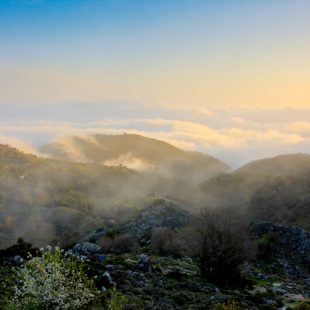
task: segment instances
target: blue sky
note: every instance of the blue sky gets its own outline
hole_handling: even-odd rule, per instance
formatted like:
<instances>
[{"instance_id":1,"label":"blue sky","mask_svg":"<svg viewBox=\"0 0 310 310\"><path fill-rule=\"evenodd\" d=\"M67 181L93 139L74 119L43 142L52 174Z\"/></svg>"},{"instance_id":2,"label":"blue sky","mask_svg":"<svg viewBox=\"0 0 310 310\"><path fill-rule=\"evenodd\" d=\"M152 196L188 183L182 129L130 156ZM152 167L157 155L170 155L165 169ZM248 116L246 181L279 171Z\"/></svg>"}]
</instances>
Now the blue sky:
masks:
<instances>
[{"instance_id":1,"label":"blue sky","mask_svg":"<svg viewBox=\"0 0 310 310\"><path fill-rule=\"evenodd\" d=\"M234 0L211 1L159 0L142 1L132 0L74 0L1 0L0 5L0 104L15 103L26 104L83 101L129 100L152 104L163 104L167 106L188 105L203 106L268 107L308 106L310 98L309 89L310 53L310 22L308 16L310 2L306 0L264 0L256 1Z\"/></svg>"},{"instance_id":2,"label":"blue sky","mask_svg":"<svg viewBox=\"0 0 310 310\"><path fill-rule=\"evenodd\" d=\"M207 70L223 70L221 63L227 66L228 70L238 75L248 66L257 71L257 63L270 64L276 62L289 64L289 60L296 55L305 55L309 50L309 21L308 14L310 7L309 1L303 0L270 0L253 1L235 0L210 1L162 0L140 1L132 0L15 0L1 0L0 5L0 37L1 41L0 62L16 63L37 66L58 66L68 68L74 72L83 71L97 72L101 70L119 70L128 78L124 71L155 69L176 68L183 72L190 67L196 68L202 66Z\"/></svg>"}]
</instances>

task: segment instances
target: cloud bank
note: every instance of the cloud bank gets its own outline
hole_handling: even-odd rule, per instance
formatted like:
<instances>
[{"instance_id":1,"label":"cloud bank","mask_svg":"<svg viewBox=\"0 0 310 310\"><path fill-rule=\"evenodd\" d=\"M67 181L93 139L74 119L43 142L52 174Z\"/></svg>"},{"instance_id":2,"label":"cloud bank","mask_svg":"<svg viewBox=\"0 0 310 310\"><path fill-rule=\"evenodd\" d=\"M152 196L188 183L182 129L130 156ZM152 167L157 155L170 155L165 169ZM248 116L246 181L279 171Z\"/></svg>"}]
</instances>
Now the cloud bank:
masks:
<instances>
[{"instance_id":1,"label":"cloud bank","mask_svg":"<svg viewBox=\"0 0 310 310\"><path fill-rule=\"evenodd\" d=\"M0 118L0 142L13 145L27 152L35 152L35 148L48 143L59 140L67 136L77 135L134 133L166 141L180 148L193 151L199 151L216 157L235 167L255 159L274 156L286 153L310 153L310 120L310 109L241 109L237 110L212 108L208 109L174 109L158 106L148 107L134 103L98 103L96 104L70 104L66 106L51 106L44 109L31 110L27 113L7 111L10 115L2 114ZM131 160L133 165L140 164L133 161L130 157L118 159L119 162Z\"/></svg>"}]
</instances>

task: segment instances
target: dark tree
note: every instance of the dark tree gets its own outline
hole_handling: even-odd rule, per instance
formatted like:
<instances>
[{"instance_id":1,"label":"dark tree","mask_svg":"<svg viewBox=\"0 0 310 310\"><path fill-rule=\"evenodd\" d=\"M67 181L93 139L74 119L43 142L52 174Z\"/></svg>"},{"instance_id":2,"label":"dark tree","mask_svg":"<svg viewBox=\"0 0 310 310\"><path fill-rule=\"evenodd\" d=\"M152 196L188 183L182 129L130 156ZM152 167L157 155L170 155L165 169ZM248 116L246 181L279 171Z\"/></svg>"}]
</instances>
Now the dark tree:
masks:
<instances>
[{"instance_id":1,"label":"dark tree","mask_svg":"<svg viewBox=\"0 0 310 310\"><path fill-rule=\"evenodd\" d=\"M231 212L226 211L213 211L203 210L194 223L195 239L193 243L197 248L198 253L200 260L200 264L201 274L206 277L215 284L237 283L241 279L239 266L250 258L253 251L250 236L245 225L240 222L240 218L236 218Z\"/></svg>"}]
</instances>

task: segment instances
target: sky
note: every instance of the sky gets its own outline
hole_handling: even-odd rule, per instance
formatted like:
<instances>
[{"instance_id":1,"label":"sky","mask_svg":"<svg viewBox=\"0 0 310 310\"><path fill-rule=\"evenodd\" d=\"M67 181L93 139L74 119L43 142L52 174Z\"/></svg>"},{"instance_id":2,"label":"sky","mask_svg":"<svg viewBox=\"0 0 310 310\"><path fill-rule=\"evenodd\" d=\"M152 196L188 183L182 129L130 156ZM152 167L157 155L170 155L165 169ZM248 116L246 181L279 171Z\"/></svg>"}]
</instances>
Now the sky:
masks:
<instances>
[{"instance_id":1,"label":"sky","mask_svg":"<svg viewBox=\"0 0 310 310\"><path fill-rule=\"evenodd\" d=\"M310 152L310 1L306 0L190 0L0 0L0 142L36 147L67 134L101 132L106 133L135 132L165 140L187 149L205 152L236 166L257 158L273 156L282 153Z\"/></svg>"}]
</instances>

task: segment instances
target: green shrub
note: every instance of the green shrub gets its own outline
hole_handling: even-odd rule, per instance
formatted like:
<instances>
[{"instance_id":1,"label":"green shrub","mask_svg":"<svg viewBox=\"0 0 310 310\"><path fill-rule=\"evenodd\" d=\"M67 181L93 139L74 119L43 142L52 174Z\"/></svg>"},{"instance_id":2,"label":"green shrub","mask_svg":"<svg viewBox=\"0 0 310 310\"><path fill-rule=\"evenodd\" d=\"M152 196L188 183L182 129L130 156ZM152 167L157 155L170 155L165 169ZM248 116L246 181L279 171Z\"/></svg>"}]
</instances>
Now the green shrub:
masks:
<instances>
[{"instance_id":1,"label":"green shrub","mask_svg":"<svg viewBox=\"0 0 310 310\"><path fill-rule=\"evenodd\" d=\"M230 302L229 302L225 304L225 303L216 304L210 309L215 310L237 310L239 309L239 305L238 302L232 301Z\"/></svg>"},{"instance_id":2,"label":"green shrub","mask_svg":"<svg viewBox=\"0 0 310 310\"><path fill-rule=\"evenodd\" d=\"M278 233L273 232L269 232L269 233L264 234L261 238L256 241L257 251L257 258L260 259L272 259L275 253L276 253L276 249L275 245L279 242L279 237Z\"/></svg>"},{"instance_id":3,"label":"green shrub","mask_svg":"<svg viewBox=\"0 0 310 310\"><path fill-rule=\"evenodd\" d=\"M127 298L126 296L119 292L117 292L115 288L109 291L110 294L106 305L107 310L122 310L125 304L127 304L128 299Z\"/></svg>"},{"instance_id":4,"label":"green shrub","mask_svg":"<svg viewBox=\"0 0 310 310\"><path fill-rule=\"evenodd\" d=\"M310 304L303 302L299 304L293 309L298 310L310 310Z\"/></svg>"}]
</instances>

